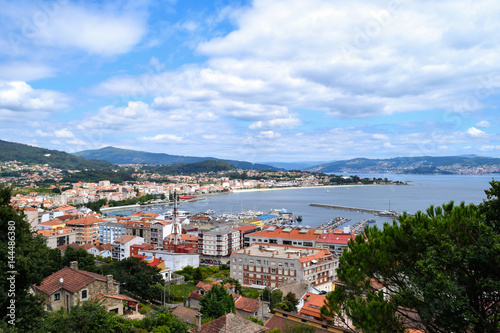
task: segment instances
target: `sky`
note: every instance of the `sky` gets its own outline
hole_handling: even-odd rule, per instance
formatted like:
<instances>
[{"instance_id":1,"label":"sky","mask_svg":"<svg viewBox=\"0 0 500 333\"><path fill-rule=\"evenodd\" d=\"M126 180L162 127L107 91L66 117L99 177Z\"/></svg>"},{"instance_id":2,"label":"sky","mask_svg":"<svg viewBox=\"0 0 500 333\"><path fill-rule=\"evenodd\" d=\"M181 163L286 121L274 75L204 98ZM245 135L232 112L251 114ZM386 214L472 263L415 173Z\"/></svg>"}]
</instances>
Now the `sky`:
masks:
<instances>
[{"instance_id":1,"label":"sky","mask_svg":"<svg viewBox=\"0 0 500 333\"><path fill-rule=\"evenodd\" d=\"M470 154L500 158L500 2L496 0L432 1L380 0L269 0L71 1L67 0L15 1L0 0L0 139L69 152L103 148L107 146L178 155L203 156L259 162L329 161L356 158L389 158L399 156L446 156Z\"/></svg>"}]
</instances>

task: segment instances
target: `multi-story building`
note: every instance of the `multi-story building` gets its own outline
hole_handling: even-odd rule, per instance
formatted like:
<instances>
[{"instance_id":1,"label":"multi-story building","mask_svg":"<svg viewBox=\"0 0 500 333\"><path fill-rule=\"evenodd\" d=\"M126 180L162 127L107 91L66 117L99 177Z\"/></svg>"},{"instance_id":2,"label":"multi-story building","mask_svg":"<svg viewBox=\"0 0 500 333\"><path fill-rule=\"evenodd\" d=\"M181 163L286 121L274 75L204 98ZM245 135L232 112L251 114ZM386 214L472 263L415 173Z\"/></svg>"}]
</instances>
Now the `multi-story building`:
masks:
<instances>
[{"instance_id":1,"label":"multi-story building","mask_svg":"<svg viewBox=\"0 0 500 333\"><path fill-rule=\"evenodd\" d=\"M125 222L126 230L126 235L138 236L143 238L145 243L151 243L151 227L152 223L142 220L140 221L133 221Z\"/></svg>"},{"instance_id":2,"label":"multi-story building","mask_svg":"<svg viewBox=\"0 0 500 333\"><path fill-rule=\"evenodd\" d=\"M117 260L122 260L131 257L130 249L131 245L144 243L144 239L141 237L129 235L124 235L119 238L115 240L113 244L112 255L112 259Z\"/></svg>"},{"instance_id":3,"label":"multi-story building","mask_svg":"<svg viewBox=\"0 0 500 333\"><path fill-rule=\"evenodd\" d=\"M80 218L73 220L66 221L66 226L72 228L76 233L76 243L80 245L86 244L99 245L100 240L99 235L99 226L107 221L88 216L86 217Z\"/></svg>"},{"instance_id":4,"label":"multi-story building","mask_svg":"<svg viewBox=\"0 0 500 333\"><path fill-rule=\"evenodd\" d=\"M156 249L163 249L163 244L164 238L172 232L172 223L167 222L163 221L157 221L150 225L151 243L155 248Z\"/></svg>"},{"instance_id":5,"label":"multi-story building","mask_svg":"<svg viewBox=\"0 0 500 333\"><path fill-rule=\"evenodd\" d=\"M317 240L325 230L320 229L300 227L275 227L273 226L261 231L244 236L244 242L251 245L257 243L278 244L285 245L300 246L314 248Z\"/></svg>"},{"instance_id":6,"label":"multi-story building","mask_svg":"<svg viewBox=\"0 0 500 333\"><path fill-rule=\"evenodd\" d=\"M323 291L331 291L333 283L336 278L336 269L338 266L338 257L327 250L274 244L256 243L248 247L234 252L231 256L231 277L239 280L243 286L253 286L259 288L266 286L271 287L279 287L285 284L293 282L307 282L317 289Z\"/></svg>"},{"instance_id":7,"label":"multi-story building","mask_svg":"<svg viewBox=\"0 0 500 333\"><path fill-rule=\"evenodd\" d=\"M178 240L177 249L182 248L184 253L186 249L192 249L192 252L185 252L188 253L198 253L198 236L189 234L180 234ZM164 238L163 245L163 249L169 251L175 251L175 246L173 241L174 237L171 233L170 235Z\"/></svg>"},{"instance_id":8,"label":"multi-story building","mask_svg":"<svg viewBox=\"0 0 500 333\"><path fill-rule=\"evenodd\" d=\"M72 228L59 228L55 229L48 229L38 230L36 234L42 235L46 239L46 243L49 248L54 249L60 246L75 243L76 239L76 234Z\"/></svg>"},{"instance_id":9,"label":"multi-story building","mask_svg":"<svg viewBox=\"0 0 500 333\"><path fill-rule=\"evenodd\" d=\"M99 230L100 242L102 244L113 244L115 240L122 236L126 234L126 226L124 223L114 222L107 222L99 226Z\"/></svg>"},{"instance_id":10,"label":"multi-story building","mask_svg":"<svg viewBox=\"0 0 500 333\"><path fill-rule=\"evenodd\" d=\"M241 249L241 242L240 231L229 228L218 228L208 231L200 231L198 237L198 251L200 255L212 257L228 257L232 252Z\"/></svg>"},{"instance_id":11,"label":"multi-story building","mask_svg":"<svg viewBox=\"0 0 500 333\"><path fill-rule=\"evenodd\" d=\"M348 243L350 239L355 237L355 235L348 233L333 233L322 233L316 243L315 247L321 249L327 249L331 252L337 254L335 255L340 256L344 250L348 249Z\"/></svg>"}]
</instances>

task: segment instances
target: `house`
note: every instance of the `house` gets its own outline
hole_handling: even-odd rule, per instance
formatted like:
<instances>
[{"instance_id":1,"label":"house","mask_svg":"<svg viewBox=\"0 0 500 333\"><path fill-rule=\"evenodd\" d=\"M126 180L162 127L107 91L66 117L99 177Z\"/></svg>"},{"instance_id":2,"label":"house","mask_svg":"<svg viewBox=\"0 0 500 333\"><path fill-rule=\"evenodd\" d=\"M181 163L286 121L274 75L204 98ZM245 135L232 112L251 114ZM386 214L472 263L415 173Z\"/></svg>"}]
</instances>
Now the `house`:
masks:
<instances>
[{"instance_id":1,"label":"house","mask_svg":"<svg viewBox=\"0 0 500 333\"><path fill-rule=\"evenodd\" d=\"M301 299L303 300L303 304L298 313L298 314L303 316L321 321L322 319L320 310L324 303L326 299L326 295L321 295L315 294L308 292Z\"/></svg>"},{"instance_id":2,"label":"house","mask_svg":"<svg viewBox=\"0 0 500 333\"><path fill-rule=\"evenodd\" d=\"M56 311L62 308L68 311L71 307L76 305L81 302L93 299L104 299L103 304L107 311L123 314L125 309L123 304L139 304L137 300L120 294L120 284L114 280L112 275L103 276L98 274L85 271L78 269L78 262L74 261L70 263L70 267L66 267L54 273L42 281L41 285L35 286L35 293L45 297L45 305L48 310Z\"/></svg>"},{"instance_id":3,"label":"house","mask_svg":"<svg viewBox=\"0 0 500 333\"><path fill-rule=\"evenodd\" d=\"M200 280L196 286L197 289L193 290L188 297L187 302L188 307L196 309L200 309L201 307L199 300L204 297L207 292L211 290L214 285L221 285L220 281L216 281L211 283L206 283ZM227 283L223 287L231 294L235 294L235 286Z\"/></svg>"},{"instance_id":4,"label":"house","mask_svg":"<svg viewBox=\"0 0 500 333\"><path fill-rule=\"evenodd\" d=\"M112 257L112 253L113 245L111 244L102 244L95 247L99 250L99 254L98 255L104 258L110 257L110 258Z\"/></svg>"},{"instance_id":5,"label":"house","mask_svg":"<svg viewBox=\"0 0 500 333\"><path fill-rule=\"evenodd\" d=\"M225 315L207 323L201 326L201 314L197 314L197 326L189 331L191 333L223 333L227 332L250 333L259 333L266 332L268 329L265 327L243 318L237 314L229 313Z\"/></svg>"},{"instance_id":6,"label":"house","mask_svg":"<svg viewBox=\"0 0 500 333\"><path fill-rule=\"evenodd\" d=\"M235 304L236 312L244 318L253 317L263 320L265 316L269 313L269 302L264 302L259 299L254 299L235 294L232 294L235 300Z\"/></svg>"},{"instance_id":7,"label":"house","mask_svg":"<svg viewBox=\"0 0 500 333\"><path fill-rule=\"evenodd\" d=\"M294 327L304 325L315 328L315 333L328 333L332 332L337 333L343 333L352 332L352 330L342 326L338 325L328 325L326 321L320 321L306 317L281 310L275 309L275 312L271 318L264 325L270 330L277 328Z\"/></svg>"},{"instance_id":8,"label":"house","mask_svg":"<svg viewBox=\"0 0 500 333\"><path fill-rule=\"evenodd\" d=\"M173 316L177 318L180 320L189 325L195 325L196 323L196 315L197 311L186 307L182 305L179 305L171 312Z\"/></svg>"},{"instance_id":9,"label":"house","mask_svg":"<svg viewBox=\"0 0 500 333\"><path fill-rule=\"evenodd\" d=\"M114 241L113 245L112 254L112 259L117 260L121 260L131 257L130 250L131 245L144 243L144 239L142 237L136 236L127 235L123 235Z\"/></svg>"}]
</instances>

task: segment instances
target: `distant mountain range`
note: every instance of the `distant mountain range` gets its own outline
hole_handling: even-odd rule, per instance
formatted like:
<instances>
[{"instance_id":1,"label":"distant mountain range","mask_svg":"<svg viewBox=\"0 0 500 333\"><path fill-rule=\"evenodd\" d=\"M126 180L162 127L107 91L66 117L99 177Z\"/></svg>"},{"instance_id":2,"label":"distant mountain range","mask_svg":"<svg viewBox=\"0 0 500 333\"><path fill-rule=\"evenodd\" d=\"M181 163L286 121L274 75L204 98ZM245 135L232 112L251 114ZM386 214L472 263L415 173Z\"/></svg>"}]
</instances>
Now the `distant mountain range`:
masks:
<instances>
[{"instance_id":1,"label":"distant mountain range","mask_svg":"<svg viewBox=\"0 0 500 333\"><path fill-rule=\"evenodd\" d=\"M332 163L334 161L310 161L312 162L305 161L301 161L299 162L263 162L263 164L271 165L271 166L282 169L289 170L303 170L316 166L320 164Z\"/></svg>"},{"instance_id":2,"label":"distant mountain range","mask_svg":"<svg viewBox=\"0 0 500 333\"><path fill-rule=\"evenodd\" d=\"M313 172L336 173L395 173L418 174L455 174L486 173L496 173L500 172L500 158L483 157L472 155L465 156L456 156L434 157L429 156L407 157L399 157L387 159L375 159L359 158L322 164L308 168L306 169Z\"/></svg>"},{"instance_id":3,"label":"distant mountain range","mask_svg":"<svg viewBox=\"0 0 500 333\"><path fill-rule=\"evenodd\" d=\"M47 164L52 167L65 170L82 169L101 169L110 168L114 165L105 161L90 160L61 151L35 147L24 144L17 143L0 140L0 162L17 161L26 164Z\"/></svg>"},{"instance_id":4,"label":"distant mountain range","mask_svg":"<svg viewBox=\"0 0 500 333\"><path fill-rule=\"evenodd\" d=\"M182 163L194 163L208 160L221 161L229 163L236 168L250 170L261 170L265 169L280 170L280 168L265 164L258 164L242 161L220 159L212 157L199 157L172 155L161 153L155 153L110 147L105 147L100 149L81 151L73 154L88 159L102 160L118 164L143 164L166 165L172 165Z\"/></svg>"}]
</instances>

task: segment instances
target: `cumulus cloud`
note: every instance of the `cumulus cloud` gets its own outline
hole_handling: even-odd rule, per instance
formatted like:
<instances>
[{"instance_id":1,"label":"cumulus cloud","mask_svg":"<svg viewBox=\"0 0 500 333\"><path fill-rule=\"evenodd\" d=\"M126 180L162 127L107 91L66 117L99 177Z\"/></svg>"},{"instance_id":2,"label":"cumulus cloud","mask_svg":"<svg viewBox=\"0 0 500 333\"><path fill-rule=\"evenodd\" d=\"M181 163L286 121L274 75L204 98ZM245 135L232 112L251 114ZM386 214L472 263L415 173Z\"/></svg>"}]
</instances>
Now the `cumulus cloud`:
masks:
<instances>
[{"instance_id":1,"label":"cumulus cloud","mask_svg":"<svg viewBox=\"0 0 500 333\"><path fill-rule=\"evenodd\" d=\"M491 125L488 121L484 120L479 122L476 125L476 127L487 128L491 127Z\"/></svg>"},{"instance_id":2,"label":"cumulus cloud","mask_svg":"<svg viewBox=\"0 0 500 333\"><path fill-rule=\"evenodd\" d=\"M55 137L64 138L70 138L74 137L74 135L71 131L66 128L65 128L63 129L62 129L54 131L54 133Z\"/></svg>"},{"instance_id":3,"label":"cumulus cloud","mask_svg":"<svg viewBox=\"0 0 500 333\"><path fill-rule=\"evenodd\" d=\"M273 131L261 131L258 136L261 138L270 139L277 138L281 136L281 134Z\"/></svg>"},{"instance_id":4,"label":"cumulus cloud","mask_svg":"<svg viewBox=\"0 0 500 333\"><path fill-rule=\"evenodd\" d=\"M64 94L54 91L39 89L33 89L30 85L25 82L19 81L0 81L0 109L6 109L14 111L53 111L64 108L66 107L69 100Z\"/></svg>"},{"instance_id":5,"label":"cumulus cloud","mask_svg":"<svg viewBox=\"0 0 500 333\"><path fill-rule=\"evenodd\" d=\"M181 142L183 138L175 135L167 134L161 134L151 137L140 137L139 140L150 142L173 142L171 141L177 142Z\"/></svg>"},{"instance_id":6,"label":"cumulus cloud","mask_svg":"<svg viewBox=\"0 0 500 333\"><path fill-rule=\"evenodd\" d=\"M481 137L486 136L486 133L484 131L480 130L475 127L472 127L467 130L467 132L468 134L473 137Z\"/></svg>"},{"instance_id":7,"label":"cumulus cloud","mask_svg":"<svg viewBox=\"0 0 500 333\"><path fill-rule=\"evenodd\" d=\"M267 129L289 129L301 125L301 120L296 118L280 118L278 119L274 119L266 121L260 121L253 123L249 126L249 128L254 130Z\"/></svg>"}]
</instances>

